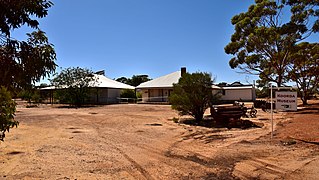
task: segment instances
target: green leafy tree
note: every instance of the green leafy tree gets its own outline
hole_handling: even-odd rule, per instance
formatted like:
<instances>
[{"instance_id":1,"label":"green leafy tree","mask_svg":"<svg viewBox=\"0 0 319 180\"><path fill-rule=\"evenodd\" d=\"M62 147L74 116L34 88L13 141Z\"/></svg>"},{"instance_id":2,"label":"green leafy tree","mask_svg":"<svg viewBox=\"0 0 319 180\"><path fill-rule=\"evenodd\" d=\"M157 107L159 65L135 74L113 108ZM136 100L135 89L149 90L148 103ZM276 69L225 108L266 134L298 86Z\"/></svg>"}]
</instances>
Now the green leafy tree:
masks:
<instances>
[{"instance_id":1,"label":"green leafy tree","mask_svg":"<svg viewBox=\"0 0 319 180\"><path fill-rule=\"evenodd\" d=\"M0 85L7 87L10 90L25 88L30 88L31 84L39 80L43 77L48 75L54 71L56 67L55 61L56 57L55 51L52 44L50 44L44 32L39 29L39 24L38 19L47 16L49 8L53 5L52 2L45 0L22 0L18 1L6 0L1 0L0 3L0 74ZM27 41L19 41L11 37L11 32L16 29L24 25L26 25L37 30L27 34Z\"/></svg>"},{"instance_id":2,"label":"green leafy tree","mask_svg":"<svg viewBox=\"0 0 319 180\"><path fill-rule=\"evenodd\" d=\"M0 89L0 140L3 141L5 137L5 133L8 132L9 132L10 128L17 127L19 123L17 123L19 122L14 120L14 117L16 109L16 104L12 99L10 94L5 87L2 86Z\"/></svg>"},{"instance_id":3,"label":"green leafy tree","mask_svg":"<svg viewBox=\"0 0 319 180\"><path fill-rule=\"evenodd\" d=\"M116 81L121 82L132 86L136 86L135 87L139 85L144 82L146 82L150 80L152 80L147 76L149 75L133 75L132 78L121 77L116 79Z\"/></svg>"},{"instance_id":4,"label":"green leafy tree","mask_svg":"<svg viewBox=\"0 0 319 180\"><path fill-rule=\"evenodd\" d=\"M173 92L169 98L169 102L171 103L173 109L177 110L182 115L190 115L194 117L198 121L202 120L205 111L209 106L212 99L212 89L211 85L212 85L211 75L207 73L196 72L198 73L191 73L193 74L186 73L180 78L178 83L173 85Z\"/></svg>"},{"instance_id":5,"label":"green leafy tree","mask_svg":"<svg viewBox=\"0 0 319 180\"><path fill-rule=\"evenodd\" d=\"M22 89L31 88L33 83L43 77L55 71L56 66L55 62L56 56L53 45L49 43L45 33L39 29L39 24L38 19L48 16L48 9L54 4L50 1L44 0L1 0L0 3L0 79L0 86L6 87L6 89L1 88L1 102L0 110L1 120L0 129L2 133L0 136L0 140L3 140L6 131L13 127L18 125L18 122L13 120L16 105L11 99L6 91L8 90L13 93L17 92L17 89ZM27 34L27 41L19 41L11 37L11 32L19 28L24 25L26 25L37 30Z\"/></svg>"},{"instance_id":6,"label":"green leafy tree","mask_svg":"<svg viewBox=\"0 0 319 180\"><path fill-rule=\"evenodd\" d=\"M128 84L132 86L136 86L135 87L139 85L144 82L146 82L150 80L152 80L147 76L149 75L133 75L131 79L128 80Z\"/></svg>"},{"instance_id":7,"label":"green leafy tree","mask_svg":"<svg viewBox=\"0 0 319 180\"><path fill-rule=\"evenodd\" d=\"M32 90L22 90L18 93L17 97L23 99L21 100L25 100L29 102L30 103L32 98L33 92Z\"/></svg>"},{"instance_id":8,"label":"green leafy tree","mask_svg":"<svg viewBox=\"0 0 319 180\"><path fill-rule=\"evenodd\" d=\"M294 82L296 82L303 104L306 105L310 95L314 94L316 89L318 88L319 80L319 45L318 43L314 43L302 42L295 47L295 51L290 57L290 58L292 62L290 67L289 76Z\"/></svg>"},{"instance_id":9,"label":"green leafy tree","mask_svg":"<svg viewBox=\"0 0 319 180\"><path fill-rule=\"evenodd\" d=\"M121 98L136 98L136 95L134 90L130 89L125 89L121 91Z\"/></svg>"},{"instance_id":10,"label":"green leafy tree","mask_svg":"<svg viewBox=\"0 0 319 180\"><path fill-rule=\"evenodd\" d=\"M128 84L129 79L125 77L119 77L121 78L117 78L116 81L126 84Z\"/></svg>"},{"instance_id":11,"label":"green leafy tree","mask_svg":"<svg viewBox=\"0 0 319 180\"><path fill-rule=\"evenodd\" d=\"M309 37L310 36L312 32L313 33L319 32L319 1L317 0L284 0L283 2L288 5L291 6L291 19L292 23L296 24L299 26L304 28L305 32L307 32Z\"/></svg>"},{"instance_id":12,"label":"green leafy tree","mask_svg":"<svg viewBox=\"0 0 319 180\"><path fill-rule=\"evenodd\" d=\"M61 71L53 80L51 80L52 85L53 85L59 89L58 92L58 98L61 100L76 106L80 106L84 104L88 98L90 93L90 87L94 87L98 80L91 70L85 68L75 67L77 68L71 67Z\"/></svg>"},{"instance_id":13,"label":"green leafy tree","mask_svg":"<svg viewBox=\"0 0 319 180\"><path fill-rule=\"evenodd\" d=\"M285 82L289 81L287 67L291 62L289 58L293 51L295 44L304 40L312 34L316 29L316 25L309 27L309 23L312 19L307 14L304 8L297 8L297 4L293 5L296 1L288 1L255 0L255 4L250 6L247 12L239 14L233 17L231 21L235 28L235 33L231 36L231 41L225 48L225 52L234 56L229 62L231 68L238 68L246 73L258 75L263 83L271 82L275 82L278 86L282 86ZM292 14L290 21L289 19L285 22L285 12L289 12L290 9ZM298 12L305 12L305 15L298 14ZM314 12L313 14L318 14L318 12Z\"/></svg>"}]
</instances>

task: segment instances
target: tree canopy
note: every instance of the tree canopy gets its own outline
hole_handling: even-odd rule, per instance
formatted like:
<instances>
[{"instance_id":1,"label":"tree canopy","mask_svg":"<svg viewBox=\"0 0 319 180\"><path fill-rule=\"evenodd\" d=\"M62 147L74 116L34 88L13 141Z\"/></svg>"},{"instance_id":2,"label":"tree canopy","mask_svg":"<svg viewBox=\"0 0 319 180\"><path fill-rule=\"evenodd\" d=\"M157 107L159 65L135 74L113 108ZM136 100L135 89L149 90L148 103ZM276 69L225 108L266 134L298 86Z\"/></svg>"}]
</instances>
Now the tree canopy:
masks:
<instances>
[{"instance_id":1,"label":"tree canopy","mask_svg":"<svg viewBox=\"0 0 319 180\"><path fill-rule=\"evenodd\" d=\"M207 73L196 72L198 73L191 73L193 74L186 73L180 78L178 83L173 85L173 92L169 98L169 102L171 103L173 109L177 110L182 115L190 115L194 117L198 121L202 120L205 111L209 106L212 99L212 89L211 85L212 85L211 75Z\"/></svg>"},{"instance_id":2,"label":"tree canopy","mask_svg":"<svg viewBox=\"0 0 319 180\"><path fill-rule=\"evenodd\" d=\"M59 89L59 91L57 91L58 98L62 101L66 103L69 103L76 106L81 106L86 101L89 96L90 91L89 87L94 87L98 80L97 78L91 70L84 68L76 67L71 67L61 71L55 78L51 80L52 85L53 85Z\"/></svg>"},{"instance_id":3,"label":"tree canopy","mask_svg":"<svg viewBox=\"0 0 319 180\"><path fill-rule=\"evenodd\" d=\"M48 9L54 4L50 1L46 0L1 0L0 3L0 79L0 104L0 140L4 139L6 130L8 132L10 128L18 125L18 122L14 120L14 116L16 104L12 101L10 93L8 91L15 93L17 90L30 88L34 82L47 75L55 71L56 65L54 61L56 60L56 54L52 44L48 40L44 32L39 29L39 24L38 19L48 16ZM34 28L35 32L27 33L27 40L23 41L20 41L11 36L11 32L19 28L24 25Z\"/></svg>"},{"instance_id":4,"label":"tree canopy","mask_svg":"<svg viewBox=\"0 0 319 180\"><path fill-rule=\"evenodd\" d=\"M12 99L10 94L4 86L0 87L0 141L3 141L5 137L5 132L9 132L9 129L15 127L17 127L19 123L17 123L19 122L14 120L14 117L16 109L16 104Z\"/></svg>"},{"instance_id":5,"label":"tree canopy","mask_svg":"<svg viewBox=\"0 0 319 180\"><path fill-rule=\"evenodd\" d=\"M116 81L118 81L132 86L136 86L135 87L139 85L144 82L151 80L148 76L149 75L133 75L132 78L121 77L116 79Z\"/></svg>"},{"instance_id":6,"label":"tree canopy","mask_svg":"<svg viewBox=\"0 0 319 180\"><path fill-rule=\"evenodd\" d=\"M307 100L309 99L310 95L314 94L316 90L319 86L319 44L317 43L313 43L303 42L299 44L294 48L294 53L290 57L291 63L289 67L289 75L288 73L289 78L295 82L298 88L304 105L307 104Z\"/></svg>"},{"instance_id":7,"label":"tree canopy","mask_svg":"<svg viewBox=\"0 0 319 180\"><path fill-rule=\"evenodd\" d=\"M318 32L318 9L318 1L302 1L301 5L298 1L290 0L279 0L275 1L267 0L255 0L255 4L251 5L248 9L248 11L234 16L231 21L235 27L235 31L231 38L231 42L225 47L225 52L234 56L229 62L231 68L238 68L246 73L258 75L263 83L270 82L275 82L277 86L281 86L290 80L288 74L289 69L288 68L291 62L289 58L294 52L294 48L299 42L303 41L313 33ZM286 20L288 15L291 15L290 19ZM290 10L290 14L285 14L288 10Z\"/></svg>"},{"instance_id":8,"label":"tree canopy","mask_svg":"<svg viewBox=\"0 0 319 180\"><path fill-rule=\"evenodd\" d=\"M53 45L48 40L45 33L39 29L39 24L38 19L48 15L48 9L54 4L50 1L44 0L2 0L0 3L0 75L1 77L0 84L12 90L18 88L25 88L30 87L31 84L45 76L55 71L56 65L55 63L56 55ZM27 41L19 41L10 36L12 31L24 25L26 25L36 30L35 31L27 34Z\"/></svg>"}]
</instances>

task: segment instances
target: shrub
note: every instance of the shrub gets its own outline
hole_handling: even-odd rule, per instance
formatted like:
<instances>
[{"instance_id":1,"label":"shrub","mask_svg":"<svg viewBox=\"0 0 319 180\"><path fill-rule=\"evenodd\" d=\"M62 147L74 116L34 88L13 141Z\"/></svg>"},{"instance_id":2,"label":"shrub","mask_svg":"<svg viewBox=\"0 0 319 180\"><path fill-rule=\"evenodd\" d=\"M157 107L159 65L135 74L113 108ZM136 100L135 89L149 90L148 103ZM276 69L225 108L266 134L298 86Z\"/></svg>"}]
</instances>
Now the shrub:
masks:
<instances>
[{"instance_id":1,"label":"shrub","mask_svg":"<svg viewBox=\"0 0 319 180\"><path fill-rule=\"evenodd\" d=\"M22 92L21 90L17 96L23 100L25 100L29 102L31 102L32 97L33 93L30 91L26 90L22 90Z\"/></svg>"},{"instance_id":2,"label":"shrub","mask_svg":"<svg viewBox=\"0 0 319 180\"><path fill-rule=\"evenodd\" d=\"M19 122L14 120L14 117L16 109L16 104L12 99L10 94L5 87L1 87L0 90L0 140L3 141L5 137L5 132L9 132L9 129L15 127L13 126L17 127L19 123L17 123Z\"/></svg>"},{"instance_id":3,"label":"shrub","mask_svg":"<svg viewBox=\"0 0 319 180\"><path fill-rule=\"evenodd\" d=\"M202 120L205 111L209 106L211 102L212 98L212 86L211 88L212 83L210 74L206 73L197 72L192 74L186 73L180 78L178 83L173 85L173 92L169 98L169 102L171 103L173 109L178 110L180 115L190 115L194 117L198 121Z\"/></svg>"}]
</instances>

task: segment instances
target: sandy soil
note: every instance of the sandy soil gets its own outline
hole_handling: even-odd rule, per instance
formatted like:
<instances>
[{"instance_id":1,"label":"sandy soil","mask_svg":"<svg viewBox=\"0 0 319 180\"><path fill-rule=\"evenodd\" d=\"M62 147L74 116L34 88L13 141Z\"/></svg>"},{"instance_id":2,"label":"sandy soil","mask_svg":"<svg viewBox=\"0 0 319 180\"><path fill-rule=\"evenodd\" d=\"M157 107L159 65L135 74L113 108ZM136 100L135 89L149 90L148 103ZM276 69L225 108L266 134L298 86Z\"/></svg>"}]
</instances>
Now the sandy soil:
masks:
<instances>
[{"instance_id":1,"label":"sandy soil","mask_svg":"<svg viewBox=\"0 0 319 180\"><path fill-rule=\"evenodd\" d=\"M62 108L55 105L41 105L35 108L28 108L20 102L15 118L20 121L19 127L11 130L7 135L5 142L0 142L0 179L319 179L319 130L319 105L313 105L294 112L279 112L274 114L275 131L274 138L270 140L270 114L258 109L258 117L250 120L265 124L262 128L240 129L212 128L193 126L173 122L173 118L179 118L178 114L165 105L122 104L83 108Z\"/></svg>"}]
</instances>

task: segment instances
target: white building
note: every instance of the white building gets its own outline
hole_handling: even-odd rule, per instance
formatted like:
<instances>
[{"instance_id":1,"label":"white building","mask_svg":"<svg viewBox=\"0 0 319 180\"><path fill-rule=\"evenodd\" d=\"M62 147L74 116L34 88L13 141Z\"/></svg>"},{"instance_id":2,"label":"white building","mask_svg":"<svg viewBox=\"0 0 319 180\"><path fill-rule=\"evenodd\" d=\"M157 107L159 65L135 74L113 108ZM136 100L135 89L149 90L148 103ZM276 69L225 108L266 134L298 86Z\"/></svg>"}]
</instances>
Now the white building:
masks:
<instances>
[{"instance_id":1,"label":"white building","mask_svg":"<svg viewBox=\"0 0 319 180\"><path fill-rule=\"evenodd\" d=\"M87 102L87 103L98 104L105 104L118 103L120 100L120 95L122 90L125 89L130 89L134 90L136 88L135 87L116 81L108 78L101 74L94 74L96 80L98 81L91 84L90 89L91 89L89 98ZM40 91L49 93L50 95L50 100L52 103L53 99L53 95L54 91L58 91L60 89L53 86L50 87L42 88L41 87Z\"/></svg>"},{"instance_id":2,"label":"white building","mask_svg":"<svg viewBox=\"0 0 319 180\"><path fill-rule=\"evenodd\" d=\"M182 68L181 71L177 71L161 77L142 83L138 86L136 87L137 91L141 92L142 94L142 102L168 102L168 98L172 92L173 90L173 84L178 82L183 73L186 72L186 68Z\"/></svg>"},{"instance_id":3,"label":"white building","mask_svg":"<svg viewBox=\"0 0 319 180\"><path fill-rule=\"evenodd\" d=\"M180 71L177 71L169 74L143 83L136 87L137 91L141 92L142 94L142 102L168 102L168 98L171 94L173 91L173 84L176 84L182 76L182 74L186 73L186 68L182 67ZM216 90L220 89L220 87L212 85L212 89Z\"/></svg>"},{"instance_id":4,"label":"white building","mask_svg":"<svg viewBox=\"0 0 319 180\"><path fill-rule=\"evenodd\" d=\"M221 100L226 101L255 101L256 99L256 94L255 87L252 85L244 85L238 82L235 82L229 85L222 86L220 92L221 96Z\"/></svg>"},{"instance_id":5,"label":"white building","mask_svg":"<svg viewBox=\"0 0 319 180\"><path fill-rule=\"evenodd\" d=\"M94 83L93 88L92 86L93 91L91 93L89 102L94 103L110 104L111 103L118 103L120 99L120 95L122 90L125 89L129 89L133 90L136 88L135 87L116 81L108 78L103 75L96 75L95 73L95 77L97 78L97 83Z\"/></svg>"}]
</instances>

